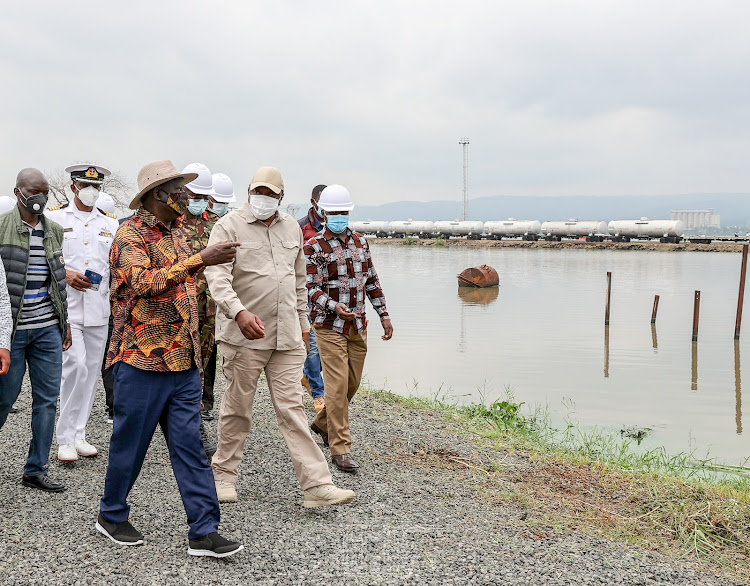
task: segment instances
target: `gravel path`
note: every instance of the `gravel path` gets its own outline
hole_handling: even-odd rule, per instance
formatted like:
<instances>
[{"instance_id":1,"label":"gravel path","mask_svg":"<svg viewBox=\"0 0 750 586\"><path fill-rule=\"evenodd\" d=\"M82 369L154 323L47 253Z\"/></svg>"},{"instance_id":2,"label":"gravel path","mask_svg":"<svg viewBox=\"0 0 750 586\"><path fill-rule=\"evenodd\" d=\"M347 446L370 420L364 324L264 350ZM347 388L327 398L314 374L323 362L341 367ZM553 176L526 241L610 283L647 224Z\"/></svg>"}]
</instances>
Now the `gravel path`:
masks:
<instances>
[{"instance_id":1,"label":"gravel path","mask_svg":"<svg viewBox=\"0 0 750 586\"><path fill-rule=\"evenodd\" d=\"M253 430L248 440L238 485L239 503L222 505L222 532L243 541L246 550L226 561L187 556L187 526L162 435L157 432L140 476L131 494L131 521L145 536L146 544L135 548L117 547L93 529L107 465L107 449L111 428L104 417L103 390L89 424L89 440L101 449L100 457L71 465L51 464L50 476L67 484L67 493L55 495L21 487L20 478L29 438L30 394L25 388L18 403L23 411L10 416L0 435L0 541L3 553L0 563L0 584L117 584L136 585L283 584L629 584L730 585L729 580L708 575L686 563L587 536L534 531L521 518L527 511L503 504L478 502L470 482L461 481L455 467L432 467L413 454L421 449L449 451L459 458L477 453L468 440L447 434L438 418L390 405L364 395L353 403L352 418L355 452L363 471L354 477L334 471L334 482L359 494L351 506L308 510L301 507L302 499L286 448L276 425L265 385L257 395ZM221 396L223 380L218 377L216 395ZM215 435L215 421L208 429Z\"/></svg>"}]
</instances>

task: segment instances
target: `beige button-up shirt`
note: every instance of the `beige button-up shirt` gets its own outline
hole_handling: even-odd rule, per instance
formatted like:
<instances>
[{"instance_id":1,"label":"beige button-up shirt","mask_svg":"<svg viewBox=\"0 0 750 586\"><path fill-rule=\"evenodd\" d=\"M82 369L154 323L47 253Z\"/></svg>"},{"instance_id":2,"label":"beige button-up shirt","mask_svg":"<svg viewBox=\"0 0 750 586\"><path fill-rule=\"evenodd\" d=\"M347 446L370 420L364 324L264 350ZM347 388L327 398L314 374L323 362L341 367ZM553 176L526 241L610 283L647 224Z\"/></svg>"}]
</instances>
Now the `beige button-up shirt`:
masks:
<instances>
[{"instance_id":1,"label":"beige button-up shirt","mask_svg":"<svg viewBox=\"0 0 750 586\"><path fill-rule=\"evenodd\" d=\"M217 305L216 339L233 345L262 350L289 350L303 348L302 331L310 329L307 314L306 264L303 248L303 236L297 221L288 214L279 212L269 227L255 217L246 203L242 208L223 216L212 229L208 245L224 241L241 242L234 261L204 268L210 292ZM265 338L250 341L244 337L235 321L236 315L245 309L258 316L265 327Z\"/></svg>"}]
</instances>

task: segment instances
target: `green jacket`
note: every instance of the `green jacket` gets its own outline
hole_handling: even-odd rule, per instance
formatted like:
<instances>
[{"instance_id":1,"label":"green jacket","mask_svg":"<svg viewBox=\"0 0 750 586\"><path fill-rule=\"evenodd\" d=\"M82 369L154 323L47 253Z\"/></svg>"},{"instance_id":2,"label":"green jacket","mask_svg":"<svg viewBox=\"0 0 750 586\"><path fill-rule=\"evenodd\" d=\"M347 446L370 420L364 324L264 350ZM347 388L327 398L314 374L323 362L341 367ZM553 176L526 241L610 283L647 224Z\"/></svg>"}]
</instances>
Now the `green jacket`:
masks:
<instances>
[{"instance_id":1,"label":"green jacket","mask_svg":"<svg viewBox=\"0 0 750 586\"><path fill-rule=\"evenodd\" d=\"M0 255L4 266L8 291L10 298L13 323L13 335L15 333L23 302L29 259L29 229L22 221L19 210L16 206L11 212L0 215ZM51 276L49 290L59 323L63 339L67 332L67 289L65 263L62 252L63 227L42 215L40 219L44 229L44 248Z\"/></svg>"}]
</instances>

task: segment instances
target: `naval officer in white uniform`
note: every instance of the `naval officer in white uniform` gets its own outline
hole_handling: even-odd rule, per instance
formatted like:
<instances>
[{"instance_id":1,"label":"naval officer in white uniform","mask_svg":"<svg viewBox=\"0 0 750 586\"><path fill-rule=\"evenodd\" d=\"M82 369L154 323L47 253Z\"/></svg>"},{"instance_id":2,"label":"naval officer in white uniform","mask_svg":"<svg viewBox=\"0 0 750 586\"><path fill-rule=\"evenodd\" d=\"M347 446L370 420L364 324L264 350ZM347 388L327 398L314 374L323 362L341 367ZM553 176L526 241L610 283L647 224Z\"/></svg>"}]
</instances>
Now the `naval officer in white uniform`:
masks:
<instances>
[{"instance_id":1,"label":"naval officer in white uniform","mask_svg":"<svg viewBox=\"0 0 750 586\"><path fill-rule=\"evenodd\" d=\"M45 213L49 218L62 226L64 230L63 255L65 260L68 289L68 308L72 337L72 346L63 356L59 417L56 429L59 461L74 462L80 457L93 457L99 454L97 448L86 441L85 430L91 411L98 383L103 355L106 347L110 311L109 292L109 252L119 224L114 215L96 207L103 180L111 172L99 165L70 165L64 170L71 175L71 189L75 198L67 205L51 208ZM94 272L86 277L86 270Z\"/></svg>"}]
</instances>

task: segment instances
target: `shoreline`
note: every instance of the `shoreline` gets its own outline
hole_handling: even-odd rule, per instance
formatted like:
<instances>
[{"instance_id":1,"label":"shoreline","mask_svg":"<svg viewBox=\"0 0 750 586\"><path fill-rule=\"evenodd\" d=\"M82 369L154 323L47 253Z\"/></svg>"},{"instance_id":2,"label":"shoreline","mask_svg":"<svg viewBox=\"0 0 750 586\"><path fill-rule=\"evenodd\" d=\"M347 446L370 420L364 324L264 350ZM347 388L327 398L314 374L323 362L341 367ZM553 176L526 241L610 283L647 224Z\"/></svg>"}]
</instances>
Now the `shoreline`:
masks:
<instances>
[{"instance_id":1,"label":"shoreline","mask_svg":"<svg viewBox=\"0 0 750 586\"><path fill-rule=\"evenodd\" d=\"M679 253L684 252L711 252L738 253L742 252L743 243L715 243L707 244L681 243L677 244L663 243L654 240L646 241L616 242L609 241L599 242L588 242L581 240L548 241L544 240L532 241L516 240L479 240L457 239L440 240L436 239L401 238L383 238L367 237L368 242L375 245L389 245L439 247L492 248L527 249L533 248L546 249L573 249L596 250L639 251L653 251Z\"/></svg>"},{"instance_id":2,"label":"shoreline","mask_svg":"<svg viewBox=\"0 0 750 586\"><path fill-rule=\"evenodd\" d=\"M93 529L105 476L111 426L105 422L101 389L86 433L101 455L69 465L50 460L50 475L68 486L66 493L49 494L22 487L19 480L28 448L31 399L27 380L18 402L20 412L10 416L0 434L0 497L5 502L0 522L6 554L0 565L0 582L11 584L113 584L176 586L191 583L233 585L238 583L279 584L482 584L618 584L719 586L740 585L750 577L746 555L733 548L711 555L689 551L682 533L694 526L718 539L737 529L743 537L747 528L722 515L731 501L747 519L748 500L696 483L687 483L650 473L608 467L586 457L546 450L522 437L513 403L470 410L362 388L350 405L353 453L362 467L358 475L343 474L329 464L335 484L358 493L352 505L307 509L271 404L265 379L260 379L255 400L252 429L246 441L237 484L239 502L221 504L223 535L243 541L245 551L224 561L187 556L187 525L163 435L157 431L129 500L131 521L145 536L144 546L118 548ZM661 507L675 508L686 521L667 525ZM220 403L226 381L217 371L216 398ZM713 521L706 526L700 513L708 500ZM217 421L206 422L209 434L215 437ZM308 419L314 415L310 399L305 399Z\"/></svg>"}]
</instances>

